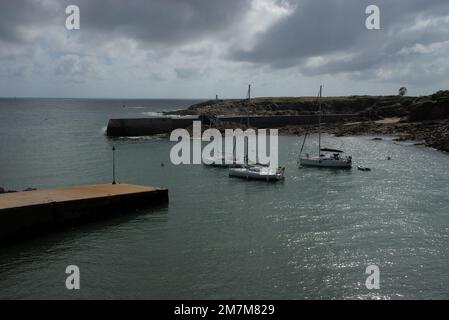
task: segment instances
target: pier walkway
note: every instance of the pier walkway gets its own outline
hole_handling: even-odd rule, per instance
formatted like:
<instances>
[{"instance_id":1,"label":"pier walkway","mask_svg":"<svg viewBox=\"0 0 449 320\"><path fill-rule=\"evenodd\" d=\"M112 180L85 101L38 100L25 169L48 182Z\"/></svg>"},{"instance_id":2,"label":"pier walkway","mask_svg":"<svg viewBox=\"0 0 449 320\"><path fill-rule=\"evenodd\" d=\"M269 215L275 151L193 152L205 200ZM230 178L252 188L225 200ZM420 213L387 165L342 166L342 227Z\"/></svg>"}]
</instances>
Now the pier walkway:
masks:
<instances>
[{"instance_id":1,"label":"pier walkway","mask_svg":"<svg viewBox=\"0 0 449 320\"><path fill-rule=\"evenodd\" d=\"M19 192L0 194L0 243L12 238L16 239L26 235L53 228L62 225L78 223L83 221L96 219L117 213L125 213L134 212L135 210L168 203L168 189L126 184L97 184L40 190Z\"/></svg>"}]
</instances>

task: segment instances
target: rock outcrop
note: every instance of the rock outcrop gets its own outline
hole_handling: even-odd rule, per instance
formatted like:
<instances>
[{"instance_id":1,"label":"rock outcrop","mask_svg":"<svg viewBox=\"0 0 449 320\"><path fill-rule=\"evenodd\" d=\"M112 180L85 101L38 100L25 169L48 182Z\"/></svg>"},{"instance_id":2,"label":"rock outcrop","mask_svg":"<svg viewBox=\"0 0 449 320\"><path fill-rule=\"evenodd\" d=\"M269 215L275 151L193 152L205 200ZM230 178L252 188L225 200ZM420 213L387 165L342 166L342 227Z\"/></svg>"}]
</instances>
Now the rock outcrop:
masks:
<instances>
[{"instance_id":1,"label":"rock outcrop","mask_svg":"<svg viewBox=\"0 0 449 320\"><path fill-rule=\"evenodd\" d=\"M408 116L408 119L413 122L421 121L436 120L449 119L449 91L440 91L427 98L419 99L413 105Z\"/></svg>"},{"instance_id":2,"label":"rock outcrop","mask_svg":"<svg viewBox=\"0 0 449 320\"><path fill-rule=\"evenodd\" d=\"M8 190L2 187L0 187L0 194L7 193L17 192L14 190Z\"/></svg>"}]
</instances>

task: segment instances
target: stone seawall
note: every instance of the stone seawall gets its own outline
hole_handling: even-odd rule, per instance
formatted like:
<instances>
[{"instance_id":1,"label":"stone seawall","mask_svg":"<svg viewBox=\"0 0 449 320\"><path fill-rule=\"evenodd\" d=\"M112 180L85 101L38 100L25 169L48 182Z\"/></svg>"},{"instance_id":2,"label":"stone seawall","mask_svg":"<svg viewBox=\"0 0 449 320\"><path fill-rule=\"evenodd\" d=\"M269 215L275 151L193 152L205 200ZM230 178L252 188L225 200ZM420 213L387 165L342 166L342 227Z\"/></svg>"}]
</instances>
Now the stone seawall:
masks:
<instances>
[{"instance_id":1,"label":"stone seawall","mask_svg":"<svg viewBox=\"0 0 449 320\"><path fill-rule=\"evenodd\" d=\"M207 116L191 116L176 118L166 117L123 119L110 119L107 128L107 136L113 137L128 136L145 136L165 133L169 133L175 129L182 128L186 128L192 125L193 121L201 120L203 122L209 123ZM219 116L215 118L222 122L226 122L239 123L243 125L249 125L256 128L274 128L292 125L312 125L318 123L318 115L296 115L294 116ZM327 122L350 121L360 118L357 114L327 114L322 116L322 122Z\"/></svg>"},{"instance_id":2,"label":"stone seawall","mask_svg":"<svg viewBox=\"0 0 449 320\"><path fill-rule=\"evenodd\" d=\"M170 132L175 129L180 128L185 128L191 125L194 120L200 119L194 115L193 117L179 118L162 117L146 118L122 119L110 119L108 123L106 134L111 137L128 136L143 136L152 135Z\"/></svg>"}]
</instances>

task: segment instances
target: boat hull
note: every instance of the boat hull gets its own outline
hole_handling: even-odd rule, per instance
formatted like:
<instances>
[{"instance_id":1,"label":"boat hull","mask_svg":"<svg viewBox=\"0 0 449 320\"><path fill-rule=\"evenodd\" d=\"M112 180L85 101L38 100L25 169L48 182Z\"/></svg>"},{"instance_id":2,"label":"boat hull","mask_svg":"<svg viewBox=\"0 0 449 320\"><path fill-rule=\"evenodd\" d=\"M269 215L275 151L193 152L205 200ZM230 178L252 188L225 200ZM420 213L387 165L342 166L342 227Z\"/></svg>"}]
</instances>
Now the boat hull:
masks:
<instances>
[{"instance_id":1,"label":"boat hull","mask_svg":"<svg viewBox=\"0 0 449 320\"><path fill-rule=\"evenodd\" d=\"M245 166L243 165L245 165L243 160L238 160L226 159L218 157L216 158L205 158L203 162L204 165L213 167L228 168L240 168Z\"/></svg>"},{"instance_id":2,"label":"boat hull","mask_svg":"<svg viewBox=\"0 0 449 320\"><path fill-rule=\"evenodd\" d=\"M279 172L276 170L271 170L267 168L263 167L258 170L259 171L254 171L250 169L246 168L231 168L229 171L229 176L232 177L250 180L276 181L283 180L284 178L283 172Z\"/></svg>"},{"instance_id":3,"label":"boat hull","mask_svg":"<svg viewBox=\"0 0 449 320\"><path fill-rule=\"evenodd\" d=\"M352 162L346 159L338 159L340 160L333 159L316 159L312 158L308 159L307 158L304 158L300 159L300 165L304 167L319 167L326 168L347 169L351 169L352 167Z\"/></svg>"},{"instance_id":4,"label":"boat hull","mask_svg":"<svg viewBox=\"0 0 449 320\"><path fill-rule=\"evenodd\" d=\"M214 162L212 163L204 163L204 165L212 167L221 168L241 168L245 165L242 163L231 163L231 164L220 162Z\"/></svg>"},{"instance_id":5,"label":"boat hull","mask_svg":"<svg viewBox=\"0 0 449 320\"><path fill-rule=\"evenodd\" d=\"M358 166L358 168L357 166L358 170L363 171L371 171L371 169L370 168Z\"/></svg>"}]
</instances>

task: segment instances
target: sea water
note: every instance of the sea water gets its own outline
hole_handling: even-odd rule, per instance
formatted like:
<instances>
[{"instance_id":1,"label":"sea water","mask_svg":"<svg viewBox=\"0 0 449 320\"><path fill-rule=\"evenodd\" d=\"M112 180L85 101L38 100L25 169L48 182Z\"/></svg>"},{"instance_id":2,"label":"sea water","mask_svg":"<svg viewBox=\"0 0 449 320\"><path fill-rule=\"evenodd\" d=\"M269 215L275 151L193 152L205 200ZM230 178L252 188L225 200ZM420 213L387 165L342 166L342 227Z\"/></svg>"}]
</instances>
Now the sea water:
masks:
<instances>
[{"instance_id":1,"label":"sea water","mask_svg":"<svg viewBox=\"0 0 449 320\"><path fill-rule=\"evenodd\" d=\"M411 144L399 145L386 136L382 141L373 141L371 137L323 137L323 146L345 149L354 158L354 165L370 167L371 171L298 168L297 161L303 138L291 136L279 136L279 164L286 167L284 182L270 183L229 178L227 170L196 165L173 166L169 160L170 149L175 143L163 138L108 138L103 134L109 118L141 117L167 110L185 108L196 101L160 100L2 99L0 103L0 185L6 189L47 188L71 185L112 182L111 147L116 146L117 181L169 188L170 204L166 207L154 208L82 226L70 228L24 242L0 248L0 298L51 298L246 299L358 299L449 298L449 282L446 269L449 264L449 155ZM67 290L65 286L67 265L78 265L81 275L80 290ZM368 265L377 265L380 271L380 290L368 290L365 284ZM315 154L317 138L310 136L304 151Z\"/></svg>"}]
</instances>

